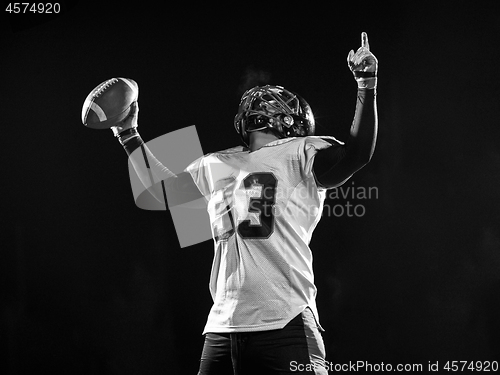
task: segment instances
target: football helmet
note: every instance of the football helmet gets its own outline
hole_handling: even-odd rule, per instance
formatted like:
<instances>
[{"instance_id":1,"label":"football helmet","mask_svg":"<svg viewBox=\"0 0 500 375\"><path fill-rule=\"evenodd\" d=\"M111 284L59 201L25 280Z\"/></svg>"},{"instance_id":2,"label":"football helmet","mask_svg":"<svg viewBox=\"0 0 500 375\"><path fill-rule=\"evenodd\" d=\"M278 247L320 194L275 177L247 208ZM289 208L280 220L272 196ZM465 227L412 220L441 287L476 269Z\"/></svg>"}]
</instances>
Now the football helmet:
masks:
<instances>
[{"instance_id":1,"label":"football helmet","mask_svg":"<svg viewBox=\"0 0 500 375\"><path fill-rule=\"evenodd\" d=\"M264 86L257 86L245 92L241 99L238 112L234 120L234 126L245 144L249 146L249 133L268 129L274 133L278 138L299 137L314 135L315 129L315 120L311 109L308 103L300 96L280 86L275 86L268 85Z\"/></svg>"}]
</instances>

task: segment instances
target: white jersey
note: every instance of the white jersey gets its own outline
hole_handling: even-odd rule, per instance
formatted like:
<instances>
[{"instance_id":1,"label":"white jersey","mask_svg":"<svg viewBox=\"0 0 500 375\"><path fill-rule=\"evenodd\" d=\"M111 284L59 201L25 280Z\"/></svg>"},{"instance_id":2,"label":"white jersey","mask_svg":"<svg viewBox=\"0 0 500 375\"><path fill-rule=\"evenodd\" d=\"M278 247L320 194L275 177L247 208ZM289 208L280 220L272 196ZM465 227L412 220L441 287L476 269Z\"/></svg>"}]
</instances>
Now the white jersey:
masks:
<instances>
[{"instance_id":1,"label":"white jersey","mask_svg":"<svg viewBox=\"0 0 500 375\"><path fill-rule=\"evenodd\" d=\"M309 306L320 324L315 301L316 293L312 263L312 255L309 245L313 231L321 217L326 190L317 185L312 170L313 159L317 151L341 143L330 137L311 137L287 138L274 141L253 152L240 147L206 155L191 164L187 169L201 192L208 200L208 208L215 245L215 251L210 280L210 291L214 302L204 332L238 332L267 330L283 328L290 320Z\"/></svg>"}]
</instances>

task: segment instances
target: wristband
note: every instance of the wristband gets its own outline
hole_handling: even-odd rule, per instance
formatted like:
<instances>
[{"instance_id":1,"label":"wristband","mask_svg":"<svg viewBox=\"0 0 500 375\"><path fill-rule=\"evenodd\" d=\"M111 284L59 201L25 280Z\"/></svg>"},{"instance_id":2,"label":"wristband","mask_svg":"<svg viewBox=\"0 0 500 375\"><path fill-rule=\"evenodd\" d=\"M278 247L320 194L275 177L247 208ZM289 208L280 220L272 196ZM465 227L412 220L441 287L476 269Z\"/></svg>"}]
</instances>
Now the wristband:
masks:
<instances>
[{"instance_id":1,"label":"wristband","mask_svg":"<svg viewBox=\"0 0 500 375\"><path fill-rule=\"evenodd\" d=\"M375 76L376 77L366 78L362 78L356 79L356 80L358 84L358 88L363 89L376 89L377 85L377 77Z\"/></svg>"},{"instance_id":2,"label":"wristband","mask_svg":"<svg viewBox=\"0 0 500 375\"><path fill-rule=\"evenodd\" d=\"M360 71L354 71L353 73L355 78L370 78L377 77L377 76L376 72Z\"/></svg>"},{"instance_id":3,"label":"wristband","mask_svg":"<svg viewBox=\"0 0 500 375\"><path fill-rule=\"evenodd\" d=\"M139 137L139 133L137 132L136 128L130 128L118 134L117 137L119 141L122 146L126 143L131 139L137 137Z\"/></svg>"}]
</instances>

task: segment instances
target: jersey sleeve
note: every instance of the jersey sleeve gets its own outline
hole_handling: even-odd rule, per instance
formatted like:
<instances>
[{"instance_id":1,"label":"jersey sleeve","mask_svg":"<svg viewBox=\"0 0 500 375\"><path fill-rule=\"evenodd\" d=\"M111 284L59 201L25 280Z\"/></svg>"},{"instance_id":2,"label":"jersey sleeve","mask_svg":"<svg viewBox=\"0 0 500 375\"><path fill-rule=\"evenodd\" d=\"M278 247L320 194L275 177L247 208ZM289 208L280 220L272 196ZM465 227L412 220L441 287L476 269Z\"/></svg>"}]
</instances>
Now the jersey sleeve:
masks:
<instances>
[{"instance_id":1,"label":"jersey sleeve","mask_svg":"<svg viewBox=\"0 0 500 375\"><path fill-rule=\"evenodd\" d=\"M344 143L330 136L309 136L304 138L303 146L301 149L302 154L300 158L302 167L304 172L306 176L314 175L313 169L313 165L314 159L318 151L326 149L332 147L340 147L344 145Z\"/></svg>"},{"instance_id":2,"label":"jersey sleeve","mask_svg":"<svg viewBox=\"0 0 500 375\"><path fill-rule=\"evenodd\" d=\"M190 164L184 171L190 174L195 184L199 190L202 195L207 199L210 195L211 190L206 166L207 156L202 156Z\"/></svg>"}]
</instances>

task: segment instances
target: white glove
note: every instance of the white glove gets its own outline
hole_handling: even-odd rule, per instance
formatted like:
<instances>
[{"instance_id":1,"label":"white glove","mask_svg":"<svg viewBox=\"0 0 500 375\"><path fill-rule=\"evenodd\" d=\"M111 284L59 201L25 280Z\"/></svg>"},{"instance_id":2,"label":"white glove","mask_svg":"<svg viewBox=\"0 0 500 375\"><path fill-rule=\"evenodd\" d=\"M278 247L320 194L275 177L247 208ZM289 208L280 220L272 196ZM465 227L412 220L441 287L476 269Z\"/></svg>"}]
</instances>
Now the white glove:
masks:
<instances>
[{"instance_id":1,"label":"white glove","mask_svg":"<svg viewBox=\"0 0 500 375\"><path fill-rule=\"evenodd\" d=\"M353 73L354 77L358 84L358 88L375 89L377 85L378 60L370 51L367 33L362 31L361 36L361 47L355 52L352 50L348 53L347 62L350 69Z\"/></svg>"}]
</instances>

